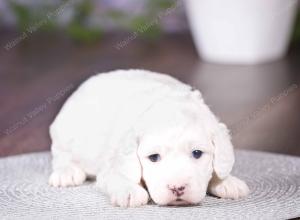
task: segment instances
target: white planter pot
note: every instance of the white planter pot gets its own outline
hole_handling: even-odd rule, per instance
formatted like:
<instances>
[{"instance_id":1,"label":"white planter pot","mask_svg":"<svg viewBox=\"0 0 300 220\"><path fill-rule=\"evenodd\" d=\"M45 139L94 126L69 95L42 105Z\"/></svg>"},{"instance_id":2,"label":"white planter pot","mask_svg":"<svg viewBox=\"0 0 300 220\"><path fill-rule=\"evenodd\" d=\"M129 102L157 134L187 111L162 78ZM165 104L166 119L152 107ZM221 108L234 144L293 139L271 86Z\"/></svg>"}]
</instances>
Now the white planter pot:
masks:
<instances>
[{"instance_id":1,"label":"white planter pot","mask_svg":"<svg viewBox=\"0 0 300 220\"><path fill-rule=\"evenodd\" d=\"M195 44L200 55L204 60L212 62L240 64L252 64L276 60L284 56L287 50L297 10L297 0L185 0L187 12Z\"/></svg>"}]
</instances>

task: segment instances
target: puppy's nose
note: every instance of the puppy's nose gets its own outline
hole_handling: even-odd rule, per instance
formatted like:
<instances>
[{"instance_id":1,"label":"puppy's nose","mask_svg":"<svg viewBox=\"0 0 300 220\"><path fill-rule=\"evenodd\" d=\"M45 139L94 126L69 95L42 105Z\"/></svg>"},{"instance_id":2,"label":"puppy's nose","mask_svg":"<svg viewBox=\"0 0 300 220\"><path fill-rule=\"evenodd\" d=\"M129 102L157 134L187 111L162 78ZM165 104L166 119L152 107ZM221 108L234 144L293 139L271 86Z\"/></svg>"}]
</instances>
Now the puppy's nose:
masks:
<instances>
[{"instance_id":1,"label":"puppy's nose","mask_svg":"<svg viewBox=\"0 0 300 220\"><path fill-rule=\"evenodd\" d=\"M184 193L185 187L186 187L185 185L177 186L168 186L170 185L167 186L170 191L175 195L178 197L182 196Z\"/></svg>"}]
</instances>

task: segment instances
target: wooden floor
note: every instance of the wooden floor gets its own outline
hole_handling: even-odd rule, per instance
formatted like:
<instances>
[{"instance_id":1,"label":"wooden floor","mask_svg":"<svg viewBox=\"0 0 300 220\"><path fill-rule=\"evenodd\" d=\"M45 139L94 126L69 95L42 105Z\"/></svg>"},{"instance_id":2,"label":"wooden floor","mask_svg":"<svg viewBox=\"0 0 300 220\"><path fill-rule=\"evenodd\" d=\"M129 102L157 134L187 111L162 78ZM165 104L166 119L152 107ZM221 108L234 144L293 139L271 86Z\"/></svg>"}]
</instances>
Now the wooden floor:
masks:
<instances>
[{"instance_id":1,"label":"wooden floor","mask_svg":"<svg viewBox=\"0 0 300 220\"><path fill-rule=\"evenodd\" d=\"M81 82L95 73L122 68L141 68L168 73L200 89L211 108L232 130L234 144L236 148L253 149L291 154L300 156L300 47L296 46L292 48L287 58L277 62L255 66L233 66L219 65L201 62L198 58L189 34L168 35L154 43L139 39L132 40L123 49L117 49L116 45L121 41L127 38L128 35L110 34L97 44L89 45L78 45L59 35L51 35L35 34L24 40L8 51L3 48L5 44L15 38L17 34L6 32L0 32L0 39L0 92L0 156L4 156L37 151L49 150L50 142L48 134L48 127L64 101Z\"/></svg>"}]
</instances>

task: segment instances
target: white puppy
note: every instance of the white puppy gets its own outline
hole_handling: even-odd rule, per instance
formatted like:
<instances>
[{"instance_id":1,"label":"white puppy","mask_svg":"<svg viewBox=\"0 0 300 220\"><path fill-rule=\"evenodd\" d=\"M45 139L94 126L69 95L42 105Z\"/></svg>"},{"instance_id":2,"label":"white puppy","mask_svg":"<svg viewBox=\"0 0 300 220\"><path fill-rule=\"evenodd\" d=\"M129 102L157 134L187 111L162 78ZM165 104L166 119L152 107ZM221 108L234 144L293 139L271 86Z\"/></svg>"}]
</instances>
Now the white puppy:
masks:
<instances>
[{"instance_id":1,"label":"white puppy","mask_svg":"<svg viewBox=\"0 0 300 220\"><path fill-rule=\"evenodd\" d=\"M132 207L146 204L149 199L149 193L155 203L165 205L198 204L205 196L207 191L219 197L237 199L246 196L249 192L247 185L241 180L230 175L234 162L234 155L233 148L228 131L225 125L219 122L204 102L199 91L193 90L188 86L169 76L142 70L120 70L108 73L96 75L85 82L67 101L51 126L50 133L52 140L53 172L49 179L49 184L53 186L73 186L83 184L87 176L97 176L97 186L110 197L112 204L124 207Z\"/></svg>"}]
</instances>

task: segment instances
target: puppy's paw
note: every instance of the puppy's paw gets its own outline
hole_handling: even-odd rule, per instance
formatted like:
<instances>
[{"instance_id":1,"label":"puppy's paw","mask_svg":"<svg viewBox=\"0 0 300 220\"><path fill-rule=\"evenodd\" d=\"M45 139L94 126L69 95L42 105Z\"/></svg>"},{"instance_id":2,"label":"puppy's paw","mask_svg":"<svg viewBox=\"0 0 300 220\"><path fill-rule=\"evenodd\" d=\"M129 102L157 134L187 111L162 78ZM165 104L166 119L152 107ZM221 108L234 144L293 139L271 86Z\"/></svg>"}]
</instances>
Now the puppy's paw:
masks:
<instances>
[{"instance_id":1,"label":"puppy's paw","mask_svg":"<svg viewBox=\"0 0 300 220\"><path fill-rule=\"evenodd\" d=\"M148 203L149 197L148 192L142 187L138 185L127 186L123 186L121 184L119 189L114 190L114 192L110 194L111 203L116 206L125 207L136 207L144 205Z\"/></svg>"},{"instance_id":2,"label":"puppy's paw","mask_svg":"<svg viewBox=\"0 0 300 220\"><path fill-rule=\"evenodd\" d=\"M210 193L221 198L233 199L237 199L246 197L249 193L250 191L246 183L243 181L233 176L229 176L223 180L219 180L213 179L210 184L208 190Z\"/></svg>"},{"instance_id":3,"label":"puppy's paw","mask_svg":"<svg viewBox=\"0 0 300 220\"><path fill-rule=\"evenodd\" d=\"M49 178L49 185L56 187L64 187L81 185L85 180L86 179L86 175L83 171L83 170L75 166L70 166L70 167L55 169L52 173Z\"/></svg>"}]
</instances>

